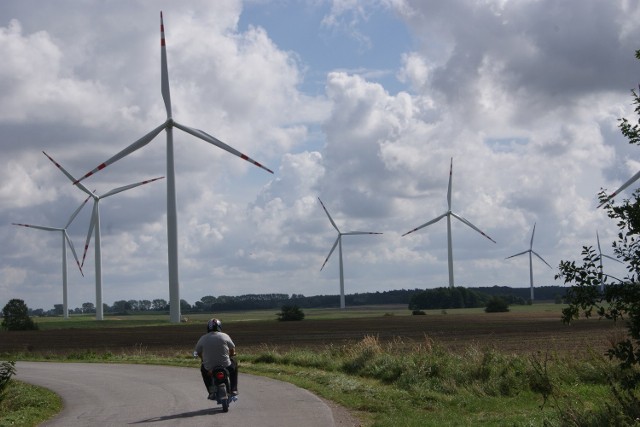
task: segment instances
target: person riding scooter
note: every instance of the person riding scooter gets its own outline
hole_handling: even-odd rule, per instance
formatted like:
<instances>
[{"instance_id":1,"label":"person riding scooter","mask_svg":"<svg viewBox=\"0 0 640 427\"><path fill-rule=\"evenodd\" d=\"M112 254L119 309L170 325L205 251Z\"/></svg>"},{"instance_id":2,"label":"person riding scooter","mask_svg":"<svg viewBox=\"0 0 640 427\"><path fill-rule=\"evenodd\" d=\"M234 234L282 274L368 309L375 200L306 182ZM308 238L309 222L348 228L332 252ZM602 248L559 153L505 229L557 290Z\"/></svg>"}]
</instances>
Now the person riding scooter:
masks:
<instances>
[{"instance_id":1,"label":"person riding scooter","mask_svg":"<svg viewBox=\"0 0 640 427\"><path fill-rule=\"evenodd\" d=\"M198 341L196 345L195 351L202 361L201 366L201 372L204 383L208 392L212 382L211 373L214 367L219 366L223 366L228 370L230 379L231 395L238 395L237 386L237 364L233 358L236 355L235 350L235 345L229 335L222 332L222 325L220 320L213 318L207 322L207 334L203 335Z\"/></svg>"}]
</instances>

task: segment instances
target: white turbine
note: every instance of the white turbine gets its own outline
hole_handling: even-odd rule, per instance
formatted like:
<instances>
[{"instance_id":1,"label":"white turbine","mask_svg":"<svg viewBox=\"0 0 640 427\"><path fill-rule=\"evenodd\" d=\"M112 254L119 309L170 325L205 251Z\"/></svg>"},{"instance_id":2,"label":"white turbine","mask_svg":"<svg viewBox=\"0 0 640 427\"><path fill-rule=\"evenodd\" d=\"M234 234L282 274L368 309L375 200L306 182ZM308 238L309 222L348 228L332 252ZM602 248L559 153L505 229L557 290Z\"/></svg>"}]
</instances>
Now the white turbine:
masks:
<instances>
[{"instance_id":1,"label":"white turbine","mask_svg":"<svg viewBox=\"0 0 640 427\"><path fill-rule=\"evenodd\" d=\"M166 130L166 166L167 188L167 228L168 262L170 304L170 321L174 323L180 323L180 309L178 255L177 206L175 178L173 139L173 126L200 139L210 143L255 165L271 173L271 170L216 138L201 130L182 125L175 121L172 116L164 30L162 11L160 15L161 21L161 91L165 106L167 115L166 121L97 167L86 174L75 183L77 183L90 176L109 165L150 143L162 130Z\"/></svg>"},{"instance_id":2,"label":"white turbine","mask_svg":"<svg viewBox=\"0 0 640 427\"><path fill-rule=\"evenodd\" d=\"M534 288L533 275L532 258L532 254L536 256L548 266L552 268L541 256L532 249L535 232L536 223L534 223L530 244L530 249L510 256L504 259L514 258L514 257L528 253L529 255L530 279L530 298L532 302L534 299Z\"/></svg>"},{"instance_id":3,"label":"white turbine","mask_svg":"<svg viewBox=\"0 0 640 427\"><path fill-rule=\"evenodd\" d=\"M452 243L451 220L451 216L452 216L493 242L496 243L494 240L470 222L461 216L451 211L452 183L452 163L453 159L451 158L450 170L447 197L448 209L445 213L418 227L402 235L403 236L407 235L439 221L446 216L447 220L448 255L448 257L449 288L454 288L453 258Z\"/></svg>"},{"instance_id":4,"label":"white turbine","mask_svg":"<svg viewBox=\"0 0 640 427\"><path fill-rule=\"evenodd\" d=\"M79 182L58 163L51 157L47 153L43 151L50 161L64 173L71 182L75 182L77 186L94 200L93 210L90 222L81 265L83 266L90 241L92 232L94 232L95 279L96 303L96 320L103 320L102 285L102 270L101 239L99 205L100 200L119 193L164 178L160 177L116 188L111 190L100 196L91 191L81 183Z\"/></svg>"},{"instance_id":5,"label":"white turbine","mask_svg":"<svg viewBox=\"0 0 640 427\"><path fill-rule=\"evenodd\" d=\"M618 259L608 255L602 253L600 244L599 235L597 231L596 233L597 239L597 243L599 258L599 262L600 272L603 272L603 267L602 258L604 257L612 260L622 264L622 263L623 262ZM603 294L604 290L604 281L601 281L600 290Z\"/></svg>"},{"instance_id":6,"label":"white turbine","mask_svg":"<svg viewBox=\"0 0 640 427\"><path fill-rule=\"evenodd\" d=\"M74 212L69 219L64 227L60 228L16 223L12 223L14 225L49 231L60 231L62 235L62 267L63 289L63 314L65 319L68 319L68 291L67 252L66 244L68 243L73 254L81 274L83 275L81 265L79 261L73 244L68 235L67 229L90 198L88 196L84 201Z\"/></svg>"},{"instance_id":7,"label":"white turbine","mask_svg":"<svg viewBox=\"0 0 640 427\"><path fill-rule=\"evenodd\" d=\"M322 207L323 208L331 223L338 233L338 236L336 240L324 262L320 270L322 271L336 247L337 245L339 249L339 261L340 283L340 308L345 309L344 281L343 268L342 243L342 236L349 235L363 235L384 234L377 232L366 232L358 231L344 232L346 233L341 232L327 210L322 201L318 198Z\"/></svg>"}]
</instances>

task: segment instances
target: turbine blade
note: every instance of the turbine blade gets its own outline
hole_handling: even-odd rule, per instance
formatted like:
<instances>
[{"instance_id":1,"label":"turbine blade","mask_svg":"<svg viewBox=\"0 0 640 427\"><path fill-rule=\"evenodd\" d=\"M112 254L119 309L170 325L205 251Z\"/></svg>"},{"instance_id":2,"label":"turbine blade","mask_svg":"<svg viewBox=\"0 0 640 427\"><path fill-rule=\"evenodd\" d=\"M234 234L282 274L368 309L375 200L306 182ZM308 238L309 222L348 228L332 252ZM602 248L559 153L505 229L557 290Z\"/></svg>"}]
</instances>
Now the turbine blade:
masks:
<instances>
[{"instance_id":1,"label":"turbine blade","mask_svg":"<svg viewBox=\"0 0 640 427\"><path fill-rule=\"evenodd\" d=\"M505 258L505 259L509 259L517 256L525 254L530 252L530 250L526 250L526 251L521 252L510 256Z\"/></svg>"},{"instance_id":2,"label":"turbine blade","mask_svg":"<svg viewBox=\"0 0 640 427\"><path fill-rule=\"evenodd\" d=\"M449 214L449 212L448 212L439 216L424 224L413 229L408 232L403 234L402 236L406 236L407 235L423 228L427 226L437 222L441 219Z\"/></svg>"},{"instance_id":3,"label":"turbine blade","mask_svg":"<svg viewBox=\"0 0 640 427\"><path fill-rule=\"evenodd\" d=\"M321 205L329 219L334 228L340 233L340 231L332 218L329 213L325 206L319 197L318 198L318 199Z\"/></svg>"},{"instance_id":4,"label":"turbine blade","mask_svg":"<svg viewBox=\"0 0 640 427\"><path fill-rule=\"evenodd\" d=\"M148 180L142 181L137 183L131 184L114 189L109 191L100 197L101 198L105 198L118 193L146 184L165 178L163 177L159 177Z\"/></svg>"},{"instance_id":5,"label":"turbine blade","mask_svg":"<svg viewBox=\"0 0 640 427\"><path fill-rule=\"evenodd\" d=\"M350 232L342 233L342 235L380 235L384 233L378 232L370 232L356 231L352 231Z\"/></svg>"},{"instance_id":6,"label":"turbine blade","mask_svg":"<svg viewBox=\"0 0 640 427\"><path fill-rule=\"evenodd\" d=\"M597 208L599 208L602 206L611 199L613 198L621 192L628 187L639 178L640 178L640 172L639 172L634 175L627 181L615 191L612 193L605 199L599 204Z\"/></svg>"},{"instance_id":7,"label":"turbine blade","mask_svg":"<svg viewBox=\"0 0 640 427\"><path fill-rule=\"evenodd\" d=\"M92 196L88 196L84 201L76 210L72 215L68 221L64 228L66 230L70 225L78 214L88 201L91 197Z\"/></svg>"},{"instance_id":8,"label":"turbine blade","mask_svg":"<svg viewBox=\"0 0 640 427\"><path fill-rule=\"evenodd\" d=\"M95 168L77 180L74 180L74 185L78 185L81 181L103 169L115 162L130 154L146 145L158 135L163 130L167 127L169 122L167 121L151 131L118 153L99 165Z\"/></svg>"},{"instance_id":9,"label":"turbine blade","mask_svg":"<svg viewBox=\"0 0 640 427\"><path fill-rule=\"evenodd\" d=\"M328 261L330 257L334 251L340 240L341 236L339 233L338 237L335 242L331 249L322 266L320 270L321 272L322 270Z\"/></svg>"},{"instance_id":10,"label":"turbine blade","mask_svg":"<svg viewBox=\"0 0 640 427\"><path fill-rule=\"evenodd\" d=\"M162 10L160 13L161 26L160 24L161 44L161 90L166 110L168 120L172 118L171 104L167 62L166 45L165 37Z\"/></svg>"},{"instance_id":11,"label":"turbine blade","mask_svg":"<svg viewBox=\"0 0 640 427\"><path fill-rule=\"evenodd\" d=\"M534 223L531 239L530 244L530 248L531 250L533 246L533 242L535 233L536 223Z\"/></svg>"},{"instance_id":12,"label":"turbine blade","mask_svg":"<svg viewBox=\"0 0 640 427\"><path fill-rule=\"evenodd\" d=\"M75 184L77 181L70 173L50 156L45 152L43 150L43 153L57 168L63 172L63 174ZM79 188L90 196L93 196L93 193L87 188L83 185L79 183L77 184Z\"/></svg>"},{"instance_id":13,"label":"turbine blade","mask_svg":"<svg viewBox=\"0 0 640 427\"><path fill-rule=\"evenodd\" d=\"M71 249L73 255L75 259L80 272L83 277L84 277L84 275L78 258L73 244L66 231L65 229L64 232L64 236Z\"/></svg>"},{"instance_id":14,"label":"turbine blade","mask_svg":"<svg viewBox=\"0 0 640 427\"><path fill-rule=\"evenodd\" d=\"M598 252L602 255L600 243L598 231L596 231L597 241Z\"/></svg>"},{"instance_id":15,"label":"turbine blade","mask_svg":"<svg viewBox=\"0 0 640 427\"><path fill-rule=\"evenodd\" d=\"M16 223L12 223L12 225L20 226L30 228L39 229L49 231L60 231L64 229L59 228L44 226Z\"/></svg>"},{"instance_id":16,"label":"turbine blade","mask_svg":"<svg viewBox=\"0 0 640 427\"><path fill-rule=\"evenodd\" d=\"M451 158L450 169L450 173L448 187L447 200L448 204L448 208L449 212L451 210L452 184L452 164L453 158Z\"/></svg>"},{"instance_id":17,"label":"turbine blade","mask_svg":"<svg viewBox=\"0 0 640 427\"><path fill-rule=\"evenodd\" d=\"M198 129L188 127L180 124L174 121L173 125L179 129L194 136L212 144L226 151L239 157L244 160L249 162L273 174L273 171L263 165L214 137L203 131Z\"/></svg>"},{"instance_id":18,"label":"turbine blade","mask_svg":"<svg viewBox=\"0 0 640 427\"><path fill-rule=\"evenodd\" d=\"M486 234L470 222L464 218L452 212L451 213L452 217L453 216L485 237L490 240L494 243L496 243L493 239Z\"/></svg>"},{"instance_id":19,"label":"turbine blade","mask_svg":"<svg viewBox=\"0 0 640 427\"><path fill-rule=\"evenodd\" d=\"M95 200L94 203L92 215L90 220L89 227L86 240L85 243L83 255L81 265L81 269L84 264L84 263L90 242L92 234L95 224L95 222L97 214L98 204L97 200Z\"/></svg>"},{"instance_id":20,"label":"turbine blade","mask_svg":"<svg viewBox=\"0 0 640 427\"><path fill-rule=\"evenodd\" d=\"M548 266L550 267L548 268L554 268L546 262L541 256L534 251L532 250L531 252L541 260Z\"/></svg>"},{"instance_id":21,"label":"turbine blade","mask_svg":"<svg viewBox=\"0 0 640 427\"><path fill-rule=\"evenodd\" d=\"M608 255L602 254L601 256L612 260L622 264L623 262L616 258Z\"/></svg>"}]
</instances>

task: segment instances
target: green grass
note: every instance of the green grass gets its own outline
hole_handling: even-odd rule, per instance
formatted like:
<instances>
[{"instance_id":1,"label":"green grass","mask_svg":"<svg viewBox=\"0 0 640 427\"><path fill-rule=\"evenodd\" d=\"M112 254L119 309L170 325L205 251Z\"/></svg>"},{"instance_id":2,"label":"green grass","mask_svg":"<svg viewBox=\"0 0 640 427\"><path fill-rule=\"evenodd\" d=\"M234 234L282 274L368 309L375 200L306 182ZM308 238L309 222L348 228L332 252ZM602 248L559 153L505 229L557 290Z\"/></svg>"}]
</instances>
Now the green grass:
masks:
<instances>
[{"instance_id":1,"label":"green grass","mask_svg":"<svg viewBox=\"0 0 640 427\"><path fill-rule=\"evenodd\" d=\"M44 388L35 386L14 380L11 380L5 392L5 397L0 403L0 427L11 426L35 426L57 414L62 408L62 401L56 394Z\"/></svg>"}]
</instances>

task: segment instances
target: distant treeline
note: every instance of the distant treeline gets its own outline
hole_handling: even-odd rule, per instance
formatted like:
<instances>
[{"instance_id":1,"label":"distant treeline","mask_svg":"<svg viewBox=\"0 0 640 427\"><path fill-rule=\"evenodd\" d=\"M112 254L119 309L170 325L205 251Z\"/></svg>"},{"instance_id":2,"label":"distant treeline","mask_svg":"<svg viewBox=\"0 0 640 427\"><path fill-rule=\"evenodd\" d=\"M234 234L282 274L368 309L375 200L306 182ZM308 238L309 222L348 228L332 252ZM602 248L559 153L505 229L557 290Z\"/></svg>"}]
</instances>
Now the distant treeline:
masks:
<instances>
[{"instance_id":1,"label":"distant treeline","mask_svg":"<svg viewBox=\"0 0 640 427\"><path fill-rule=\"evenodd\" d=\"M379 292L359 293L345 295L346 306L384 305L388 304L405 305L412 310L484 307L492 297L501 297L509 304L526 304L530 302L530 288L513 288L505 286L469 288L460 287L450 288L396 290ZM251 294L236 296L205 296L193 304L181 299L181 313L188 313L270 309L278 309L285 305L293 305L303 308L332 308L339 307L339 295L328 295L306 296L299 294L289 294L272 293L268 294ZM104 313L119 314L149 312L166 312L170 305L162 298L152 300L116 300L113 305L103 304ZM567 288L560 286L543 286L535 288L535 301L563 302ZM32 316L62 315L62 304L55 304L53 310L46 311L42 309L29 310ZM71 314L80 314L95 313L95 305L87 301L82 307L69 310Z\"/></svg>"}]
</instances>

